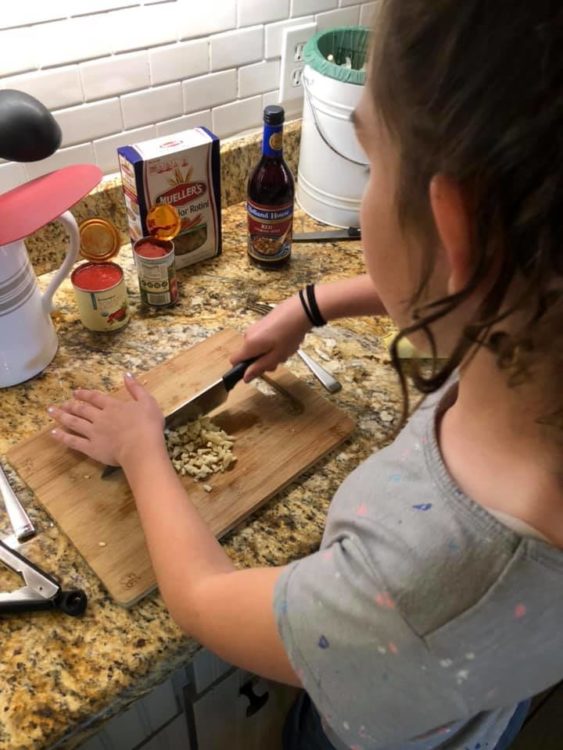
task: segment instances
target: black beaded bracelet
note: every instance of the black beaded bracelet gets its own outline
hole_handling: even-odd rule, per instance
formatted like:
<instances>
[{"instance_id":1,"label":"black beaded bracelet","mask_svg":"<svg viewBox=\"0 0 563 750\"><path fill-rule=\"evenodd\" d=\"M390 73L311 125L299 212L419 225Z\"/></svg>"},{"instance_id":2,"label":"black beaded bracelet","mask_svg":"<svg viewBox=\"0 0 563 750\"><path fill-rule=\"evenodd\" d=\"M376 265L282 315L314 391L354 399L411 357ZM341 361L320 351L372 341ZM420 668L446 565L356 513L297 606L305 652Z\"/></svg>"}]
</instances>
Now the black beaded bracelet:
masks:
<instances>
[{"instance_id":1,"label":"black beaded bracelet","mask_svg":"<svg viewBox=\"0 0 563 750\"><path fill-rule=\"evenodd\" d=\"M314 284L308 284L306 288L307 297L311 314L311 318L315 327L320 327L326 325L327 321L323 317L319 309L316 299L315 295Z\"/></svg>"},{"instance_id":2,"label":"black beaded bracelet","mask_svg":"<svg viewBox=\"0 0 563 750\"><path fill-rule=\"evenodd\" d=\"M306 303L303 290L299 290L299 297L303 308L312 326L316 326L312 315Z\"/></svg>"}]
</instances>

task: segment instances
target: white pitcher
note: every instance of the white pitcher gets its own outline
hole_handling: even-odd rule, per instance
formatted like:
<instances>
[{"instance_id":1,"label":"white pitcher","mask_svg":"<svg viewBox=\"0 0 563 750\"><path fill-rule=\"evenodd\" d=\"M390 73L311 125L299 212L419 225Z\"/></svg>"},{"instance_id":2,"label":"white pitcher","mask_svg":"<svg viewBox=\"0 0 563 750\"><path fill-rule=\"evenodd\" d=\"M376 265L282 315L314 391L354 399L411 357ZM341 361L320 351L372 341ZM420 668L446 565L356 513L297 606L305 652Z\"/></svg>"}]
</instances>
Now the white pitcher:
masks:
<instances>
[{"instance_id":1,"label":"white pitcher","mask_svg":"<svg viewBox=\"0 0 563 750\"><path fill-rule=\"evenodd\" d=\"M78 226L69 210L56 219L64 224L70 237L65 259L42 295L39 289L35 274L29 259L24 241L20 240L0 246L0 387L8 387L25 381L41 372L54 359L58 346L58 340L50 315L53 308L52 299L55 292L69 272L77 257L80 245Z\"/></svg>"}]
</instances>

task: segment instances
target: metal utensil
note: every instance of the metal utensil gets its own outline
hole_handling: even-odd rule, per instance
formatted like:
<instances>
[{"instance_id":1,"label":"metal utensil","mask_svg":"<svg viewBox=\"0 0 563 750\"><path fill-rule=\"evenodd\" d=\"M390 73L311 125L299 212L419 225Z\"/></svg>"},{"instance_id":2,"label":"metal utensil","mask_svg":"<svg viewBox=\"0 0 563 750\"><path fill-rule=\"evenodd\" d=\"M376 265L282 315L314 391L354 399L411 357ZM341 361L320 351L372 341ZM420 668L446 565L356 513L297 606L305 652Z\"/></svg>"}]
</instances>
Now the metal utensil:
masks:
<instances>
[{"instance_id":1,"label":"metal utensil","mask_svg":"<svg viewBox=\"0 0 563 750\"><path fill-rule=\"evenodd\" d=\"M0 614L47 609L58 609L71 616L79 616L84 613L87 603L87 596L81 589L69 590L63 590L57 580L19 553L0 540L0 561L23 578L25 585L18 589L10 592L0 592Z\"/></svg>"},{"instance_id":2,"label":"metal utensil","mask_svg":"<svg viewBox=\"0 0 563 750\"><path fill-rule=\"evenodd\" d=\"M209 413L226 401L229 393L243 377L246 370L257 358L253 358L238 363L215 382L201 390L194 396L188 399L165 418L165 428L172 429ZM114 466L105 466L102 472L102 478L105 478L121 467Z\"/></svg>"},{"instance_id":3,"label":"metal utensil","mask_svg":"<svg viewBox=\"0 0 563 750\"><path fill-rule=\"evenodd\" d=\"M301 349L299 348L296 353L307 366L329 393L335 393L342 389L341 383L334 378L325 368ZM247 308L263 315L265 315L272 311L274 305L256 302L247 302Z\"/></svg>"},{"instance_id":4,"label":"metal utensil","mask_svg":"<svg viewBox=\"0 0 563 750\"><path fill-rule=\"evenodd\" d=\"M16 495L12 489L4 472L0 465L0 494L2 498L12 526L15 535L18 541L24 541L35 536L36 531L31 521Z\"/></svg>"},{"instance_id":5,"label":"metal utensil","mask_svg":"<svg viewBox=\"0 0 563 750\"><path fill-rule=\"evenodd\" d=\"M292 242L327 242L342 241L361 240L361 232L360 228L350 227L346 229L334 230L330 230L315 232L295 233L292 237Z\"/></svg>"}]
</instances>

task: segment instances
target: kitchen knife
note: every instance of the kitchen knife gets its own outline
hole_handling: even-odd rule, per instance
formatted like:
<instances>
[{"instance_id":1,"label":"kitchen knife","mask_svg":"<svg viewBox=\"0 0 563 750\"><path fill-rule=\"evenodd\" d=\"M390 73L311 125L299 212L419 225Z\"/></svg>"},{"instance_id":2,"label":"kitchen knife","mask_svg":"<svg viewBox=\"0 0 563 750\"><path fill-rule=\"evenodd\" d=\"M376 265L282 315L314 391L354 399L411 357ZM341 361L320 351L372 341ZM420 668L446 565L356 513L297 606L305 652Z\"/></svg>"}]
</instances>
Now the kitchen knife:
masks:
<instances>
[{"instance_id":1,"label":"kitchen knife","mask_svg":"<svg viewBox=\"0 0 563 750\"><path fill-rule=\"evenodd\" d=\"M201 390L194 396L183 403L165 418L165 428L172 429L209 413L226 401L229 393L242 378L248 367L259 358L255 357L251 359L242 361L237 364L215 382ZM103 479L121 467L113 466L106 466L101 473Z\"/></svg>"},{"instance_id":2,"label":"kitchen knife","mask_svg":"<svg viewBox=\"0 0 563 750\"><path fill-rule=\"evenodd\" d=\"M361 232L360 228L350 227L346 229L321 231L315 232L297 233L293 235L292 240L294 242L319 242L342 241L361 240Z\"/></svg>"}]
</instances>

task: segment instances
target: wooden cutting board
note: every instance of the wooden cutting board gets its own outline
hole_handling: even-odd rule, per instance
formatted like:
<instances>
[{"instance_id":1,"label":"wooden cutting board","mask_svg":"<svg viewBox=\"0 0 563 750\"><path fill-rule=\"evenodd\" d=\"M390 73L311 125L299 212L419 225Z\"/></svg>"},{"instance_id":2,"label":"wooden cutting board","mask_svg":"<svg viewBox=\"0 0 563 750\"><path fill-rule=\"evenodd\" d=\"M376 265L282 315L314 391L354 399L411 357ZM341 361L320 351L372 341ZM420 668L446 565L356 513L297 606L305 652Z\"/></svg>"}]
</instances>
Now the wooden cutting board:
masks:
<instances>
[{"instance_id":1,"label":"wooden cutting board","mask_svg":"<svg viewBox=\"0 0 563 750\"><path fill-rule=\"evenodd\" d=\"M320 458L347 438L356 425L343 411L281 367L268 377L277 390L239 383L230 394L227 402L213 413L213 421L235 438L234 451L237 461L230 470L210 477L205 482L213 487L210 493L190 477L182 478L188 494L216 536L221 537ZM45 430L9 450L7 458L59 526L65 532L117 602L127 608L155 588L156 584L141 525L129 487L121 470L102 480L101 465L56 443ZM220 377L231 366L227 357L241 345L241 336L234 331L226 330L179 354L172 359L139 376L167 415L188 397Z\"/></svg>"}]
</instances>

